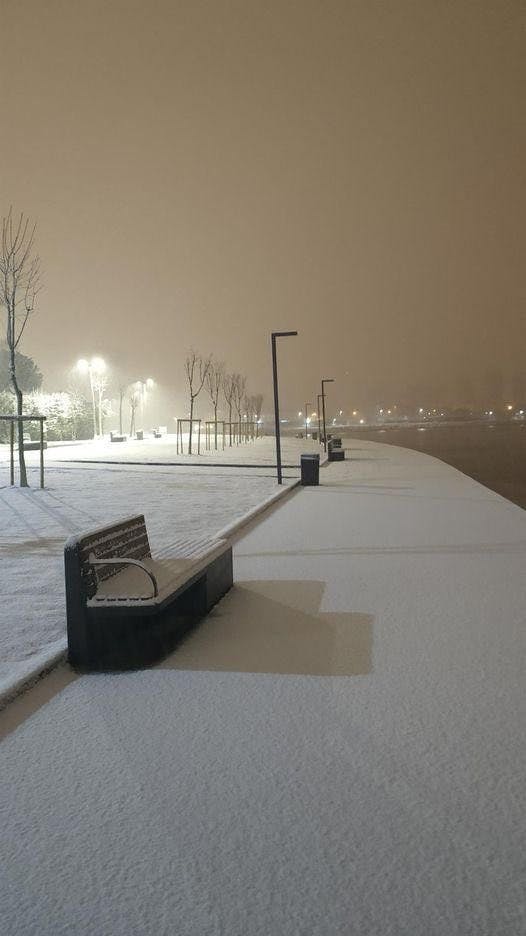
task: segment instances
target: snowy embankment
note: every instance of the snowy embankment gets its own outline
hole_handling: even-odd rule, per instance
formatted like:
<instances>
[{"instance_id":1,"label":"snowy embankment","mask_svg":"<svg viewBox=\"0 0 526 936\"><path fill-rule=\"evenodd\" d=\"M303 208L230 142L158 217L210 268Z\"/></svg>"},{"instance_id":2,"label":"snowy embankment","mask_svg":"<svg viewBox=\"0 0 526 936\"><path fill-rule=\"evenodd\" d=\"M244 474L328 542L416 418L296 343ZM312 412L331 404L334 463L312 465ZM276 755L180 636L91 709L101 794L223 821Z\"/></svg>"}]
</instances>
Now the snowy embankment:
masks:
<instances>
[{"instance_id":1,"label":"snowy embankment","mask_svg":"<svg viewBox=\"0 0 526 936\"><path fill-rule=\"evenodd\" d=\"M0 630L0 704L36 673L53 663L65 650L65 619L63 549L67 536L141 511L145 514L153 554L180 536L214 535L256 508L278 490L273 467L273 440L263 439L254 444L236 447L234 455L238 463L258 460L269 465L267 469L226 467L197 469L190 464L180 467L90 465L78 463L83 460L102 459L109 454L134 461L140 452L144 460L158 460L159 445L147 441L126 446L107 442L52 447L46 451L46 488L38 489L38 453L27 452L31 489L9 488L5 446L0 456L1 475L0 500L0 572L2 603ZM284 446L284 461L296 465L306 442L299 440L287 440ZM165 461L173 460L175 453L174 441L156 440L161 442ZM298 469L287 469L284 483L293 483L299 476Z\"/></svg>"},{"instance_id":2,"label":"snowy embankment","mask_svg":"<svg viewBox=\"0 0 526 936\"><path fill-rule=\"evenodd\" d=\"M235 586L185 642L158 667L133 673L84 675L54 686L40 709L29 707L0 746L0 795L4 861L0 873L0 912L5 932L26 936L111 934L115 936L345 936L516 936L526 933L524 890L525 801L524 686L526 513L435 458L387 445L354 441L351 461L330 464L319 487L304 488L246 532L234 545ZM24 698L1 713L6 723Z\"/></svg>"}]
</instances>

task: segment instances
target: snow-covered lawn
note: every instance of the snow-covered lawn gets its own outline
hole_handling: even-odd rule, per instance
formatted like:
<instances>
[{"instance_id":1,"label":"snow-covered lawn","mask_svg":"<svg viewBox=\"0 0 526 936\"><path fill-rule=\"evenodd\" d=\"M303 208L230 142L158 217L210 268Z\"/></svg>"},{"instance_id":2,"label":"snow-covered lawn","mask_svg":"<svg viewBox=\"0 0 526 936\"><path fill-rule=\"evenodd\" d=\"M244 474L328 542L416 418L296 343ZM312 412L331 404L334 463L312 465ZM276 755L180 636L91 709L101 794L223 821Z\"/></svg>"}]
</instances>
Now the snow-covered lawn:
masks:
<instances>
[{"instance_id":1,"label":"snow-covered lawn","mask_svg":"<svg viewBox=\"0 0 526 936\"><path fill-rule=\"evenodd\" d=\"M202 439L201 453L197 455L197 443L195 439L193 445L195 450L190 457L187 453L188 438L184 436L184 453L177 452L176 435L170 434L157 439L150 435L142 441L131 440L121 443L112 443L107 436L103 440L62 443L50 443L45 453L45 463L72 461L109 461L128 462L135 461L151 463L159 462L163 463L174 462L185 464L224 464L271 465L276 463L275 439L271 437L264 437L251 442L228 446L223 450L220 442L218 450L213 449L207 450ZM320 452L320 446L311 440L283 437L281 441L282 461L284 465L298 465L300 452ZM7 445L0 445L0 466L7 463L9 453ZM38 465L39 453L32 451L26 453L27 463L33 465Z\"/></svg>"},{"instance_id":2,"label":"snow-covered lawn","mask_svg":"<svg viewBox=\"0 0 526 936\"><path fill-rule=\"evenodd\" d=\"M29 675L65 649L65 622L63 548L68 535L139 512L145 513L153 554L182 535L212 535L254 508L277 490L275 471L272 467L274 440L266 439L234 449L237 463L268 464L268 468L196 467L190 463L181 467L79 464L78 460L102 460L109 455L156 461L160 450L166 462L173 460L175 443L173 438L150 442L121 445L107 442L51 447L46 452L46 487L41 491L38 486L38 453L27 452L31 489L9 488L5 446L0 456L0 575L2 602L0 629L0 700ZM297 465L305 440L286 440L283 448L284 462ZM299 469L286 469L285 480L288 484L299 476ZM67 465L59 460L72 458Z\"/></svg>"}]
</instances>

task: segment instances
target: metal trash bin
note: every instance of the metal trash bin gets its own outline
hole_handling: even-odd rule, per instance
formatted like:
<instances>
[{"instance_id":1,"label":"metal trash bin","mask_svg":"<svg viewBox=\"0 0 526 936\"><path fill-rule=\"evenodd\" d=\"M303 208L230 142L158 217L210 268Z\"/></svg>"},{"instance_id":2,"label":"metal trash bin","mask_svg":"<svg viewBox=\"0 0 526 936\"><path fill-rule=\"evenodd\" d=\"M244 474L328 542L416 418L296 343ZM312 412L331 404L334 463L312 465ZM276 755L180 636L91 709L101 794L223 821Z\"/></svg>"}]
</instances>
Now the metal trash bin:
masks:
<instances>
[{"instance_id":1,"label":"metal trash bin","mask_svg":"<svg viewBox=\"0 0 526 936\"><path fill-rule=\"evenodd\" d=\"M142 441L144 438L144 431L142 430L137 430L136 433L136 440L138 440Z\"/></svg>"},{"instance_id":2,"label":"metal trash bin","mask_svg":"<svg viewBox=\"0 0 526 936\"><path fill-rule=\"evenodd\" d=\"M301 482L302 486L314 486L319 485L319 476L320 454L301 454Z\"/></svg>"}]
</instances>

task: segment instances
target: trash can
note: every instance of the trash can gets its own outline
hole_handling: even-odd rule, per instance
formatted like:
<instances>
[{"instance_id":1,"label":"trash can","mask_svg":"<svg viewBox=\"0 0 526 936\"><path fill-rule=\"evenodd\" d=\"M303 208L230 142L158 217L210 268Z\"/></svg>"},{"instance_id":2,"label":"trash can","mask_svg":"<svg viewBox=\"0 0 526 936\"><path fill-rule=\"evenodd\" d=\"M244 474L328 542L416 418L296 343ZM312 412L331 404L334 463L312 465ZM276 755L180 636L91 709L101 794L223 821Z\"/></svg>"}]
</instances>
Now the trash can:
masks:
<instances>
[{"instance_id":1,"label":"trash can","mask_svg":"<svg viewBox=\"0 0 526 936\"><path fill-rule=\"evenodd\" d=\"M142 441L144 437L144 433L143 430L137 430L136 435L136 440L140 440Z\"/></svg>"},{"instance_id":2,"label":"trash can","mask_svg":"<svg viewBox=\"0 0 526 936\"><path fill-rule=\"evenodd\" d=\"M301 454L301 482L302 486L312 486L319 485L319 466L320 458L319 454L309 454Z\"/></svg>"}]
</instances>

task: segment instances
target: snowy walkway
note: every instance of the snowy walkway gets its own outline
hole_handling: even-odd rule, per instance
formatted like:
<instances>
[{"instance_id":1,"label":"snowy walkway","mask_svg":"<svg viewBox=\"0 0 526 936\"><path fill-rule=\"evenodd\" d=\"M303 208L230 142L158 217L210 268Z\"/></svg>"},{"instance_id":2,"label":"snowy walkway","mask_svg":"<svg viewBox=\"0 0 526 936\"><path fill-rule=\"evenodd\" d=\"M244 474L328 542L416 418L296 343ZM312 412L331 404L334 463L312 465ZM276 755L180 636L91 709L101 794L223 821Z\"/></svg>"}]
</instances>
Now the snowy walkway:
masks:
<instances>
[{"instance_id":1,"label":"snowy walkway","mask_svg":"<svg viewBox=\"0 0 526 936\"><path fill-rule=\"evenodd\" d=\"M68 535L140 512L145 512L153 552L167 546L181 535L212 535L253 509L278 490L273 462L275 458L274 439L265 439L233 449L230 458L247 464L246 468L193 468L190 460L182 467L79 465L78 459L100 459L114 456L137 458L137 448L145 460L159 458L158 451L164 452L164 459L169 462L175 455L175 441L165 439L130 444L129 448L109 442L54 446L46 452L46 487L41 491L38 486L38 453L28 451L31 489L9 488L6 458L7 447L3 447L0 460L0 589L2 597L2 612L0 618L0 703L30 676L58 657L65 649L65 616L63 548ZM313 448L314 443L289 438L283 446L284 461L298 465L301 451ZM286 469L284 482L289 483L299 477L299 469ZM264 469L248 467L256 459L270 467ZM71 459L70 464L61 464L59 459Z\"/></svg>"},{"instance_id":2,"label":"snowy walkway","mask_svg":"<svg viewBox=\"0 0 526 936\"><path fill-rule=\"evenodd\" d=\"M526 514L434 458L389 446L358 442L351 461L325 468L322 487L300 490L236 543L235 588L162 667L133 674L88 676L50 681L51 700L19 725L0 745L3 852L0 916L12 936L70 934L77 936L464 936L518 936L525 933L524 870L525 801L524 692ZM21 711L21 699L2 713L4 726Z\"/></svg>"}]
</instances>

